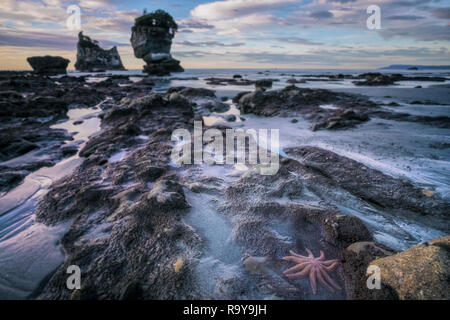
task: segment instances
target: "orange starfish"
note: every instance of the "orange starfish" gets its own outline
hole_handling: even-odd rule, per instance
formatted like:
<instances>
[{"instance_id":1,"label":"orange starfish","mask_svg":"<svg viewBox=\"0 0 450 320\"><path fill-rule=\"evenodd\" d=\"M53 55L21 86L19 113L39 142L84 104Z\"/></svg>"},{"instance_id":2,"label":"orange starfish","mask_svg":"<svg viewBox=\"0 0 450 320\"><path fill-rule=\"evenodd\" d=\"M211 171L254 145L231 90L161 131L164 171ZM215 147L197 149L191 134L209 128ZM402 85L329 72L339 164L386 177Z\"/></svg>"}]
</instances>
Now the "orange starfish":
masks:
<instances>
[{"instance_id":1,"label":"orange starfish","mask_svg":"<svg viewBox=\"0 0 450 320\"><path fill-rule=\"evenodd\" d=\"M313 294L317 294L317 287L316 278L321 285L331 292L334 292L334 289L341 290L341 289L331 278L328 274L328 272L333 271L339 264L339 260L325 260L325 255L323 251L320 251L320 256L316 259L310 249L306 249L308 256L303 256L291 251L290 252L291 256L282 257L283 260L297 263L297 265L288 269L283 273L289 278L296 279L305 277L309 275L309 279Z\"/></svg>"}]
</instances>

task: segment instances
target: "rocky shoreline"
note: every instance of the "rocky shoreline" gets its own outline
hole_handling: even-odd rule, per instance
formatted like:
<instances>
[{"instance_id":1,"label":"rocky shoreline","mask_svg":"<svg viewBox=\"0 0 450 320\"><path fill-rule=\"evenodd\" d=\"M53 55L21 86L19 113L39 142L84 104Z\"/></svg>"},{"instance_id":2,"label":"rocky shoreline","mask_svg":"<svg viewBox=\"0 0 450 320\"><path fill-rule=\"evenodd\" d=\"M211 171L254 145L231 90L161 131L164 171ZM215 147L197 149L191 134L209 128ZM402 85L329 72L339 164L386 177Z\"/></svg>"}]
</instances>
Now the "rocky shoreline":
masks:
<instances>
[{"instance_id":1,"label":"rocky shoreline","mask_svg":"<svg viewBox=\"0 0 450 320\"><path fill-rule=\"evenodd\" d=\"M450 292L447 285L450 237L445 237L399 252L375 242L371 231L360 218L345 214L334 203L341 198L353 198L365 205L390 211L394 217L404 217L449 234L447 219L449 203L434 191L403 179L392 177L349 158L318 147L300 146L284 150L278 173L273 176L258 175L258 166L247 164L248 170L242 172L231 166L176 166L171 163L172 131L181 128L192 129L194 121L218 112L226 112L231 107L210 90L201 88L173 87L162 93L150 92L158 78L145 78L137 82L130 81L129 76L111 75L98 82L91 82L85 77L67 76L52 78L27 72L2 72L0 76L0 101L2 112L1 141L9 141L1 147L0 182L4 193L18 185L27 174L78 152L77 147L70 147L70 136L63 130L50 127L67 116L67 111L81 106L92 107L109 97L109 103L100 104L101 131L89 139L79 153L84 160L74 172L53 183L48 193L41 198L35 213L38 222L49 226L68 225L61 240L66 259L35 295L40 299L312 299L450 299ZM310 89L288 86L282 89L266 91L272 83L249 80L256 87L256 91L240 93L233 99L243 115L303 117L311 123L311 130L345 130L377 118L399 119L397 115L380 108L379 104L363 96L318 89ZM331 293L320 287L317 295L312 294L307 280L292 280L282 274L289 264L281 259L291 250L303 254L307 248L317 255L321 249L327 257L339 260L339 267L330 275L343 289ZM200 227L188 223L190 215L197 209L196 198L205 200L219 218L230 227L231 246L237 254L237 260L229 263L213 255L212 280L205 289L201 269L215 248ZM371 264L379 265L383 273L381 290L366 290L366 269ZM68 265L78 265L83 272L82 289L73 291L66 289ZM38 157L12 165L6 165L10 160L37 152L47 158ZM408 117L400 120L438 125L428 120ZM224 134L228 125L212 125ZM237 77L231 83L248 81ZM397 279L408 278L407 286ZM447 117L443 122L447 129L449 121ZM331 104L333 108L322 108Z\"/></svg>"}]
</instances>

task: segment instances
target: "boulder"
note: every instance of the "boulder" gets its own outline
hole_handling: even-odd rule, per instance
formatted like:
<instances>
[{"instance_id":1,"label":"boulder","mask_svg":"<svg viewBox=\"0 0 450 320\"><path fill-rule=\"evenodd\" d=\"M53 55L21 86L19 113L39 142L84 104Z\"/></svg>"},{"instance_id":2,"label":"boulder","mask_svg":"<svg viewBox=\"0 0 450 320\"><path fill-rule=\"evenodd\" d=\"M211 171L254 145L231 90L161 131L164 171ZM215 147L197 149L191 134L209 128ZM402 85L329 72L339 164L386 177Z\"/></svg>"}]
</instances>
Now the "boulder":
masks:
<instances>
[{"instance_id":1,"label":"boulder","mask_svg":"<svg viewBox=\"0 0 450 320\"><path fill-rule=\"evenodd\" d=\"M446 236L413 247L402 252L398 253L380 244L372 242L358 242L351 245L345 250L343 264L347 295L349 299L377 299L426 300L448 300L450 296L450 288L448 284L450 273L448 266L450 262L450 236ZM368 289L367 284L368 279L367 268L370 266L378 267L380 272L380 288Z\"/></svg>"},{"instance_id":2,"label":"boulder","mask_svg":"<svg viewBox=\"0 0 450 320\"><path fill-rule=\"evenodd\" d=\"M393 76L386 75L379 73L366 73L359 76L365 81L354 81L353 83L358 86L384 86L391 85L395 84L396 78L393 74Z\"/></svg>"},{"instance_id":3,"label":"boulder","mask_svg":"<svg viewBox=\"0 0 450 320\"><path fill-rule=\"evenodd\" d=\"M78 70L92 72L108 70L125 70L123 65L119 54L116 46L108 50L105 50L101 48L96 40L92 40L90 37L82 35L82 30L78 36L79 40L77 46L77 61L74 67Z\"/></svg>"},{"instance_id":4,"label":"boulder","mask_svg":"<svg viewBox=\"0 0 450 320\"><path fill-rule=\"evenodd\" d=\"M273 81L270 79L260 79L262 80L257 80L255 83L255 89L258 90L265 91L267 89L272 87Z\"/></svg>"},{"instance_id":5,"label":"boulder","mask_svg":"<svg viewBox=\"0 0 450 320\"><path fill-rule=\"evenodd\" d=\"M370 264L380 267L381 281L384 285L392 288L397 294L399 299L406 300L450 300L450 288L449 284L450 274L450 235L416 246L397 254L374 260Z\"/></svg>"},{"instance_id":6,"label":"boulder","mask_svg":"<svg viewBox=\"0 0 450 320\"><path fill-rule=\"evenodd\" d=\"M70 60L57 56L34 56L26 59L30 65L36 73L50 75L65 74L67 66L70 62Z\"/></svg>"}]
</instances>

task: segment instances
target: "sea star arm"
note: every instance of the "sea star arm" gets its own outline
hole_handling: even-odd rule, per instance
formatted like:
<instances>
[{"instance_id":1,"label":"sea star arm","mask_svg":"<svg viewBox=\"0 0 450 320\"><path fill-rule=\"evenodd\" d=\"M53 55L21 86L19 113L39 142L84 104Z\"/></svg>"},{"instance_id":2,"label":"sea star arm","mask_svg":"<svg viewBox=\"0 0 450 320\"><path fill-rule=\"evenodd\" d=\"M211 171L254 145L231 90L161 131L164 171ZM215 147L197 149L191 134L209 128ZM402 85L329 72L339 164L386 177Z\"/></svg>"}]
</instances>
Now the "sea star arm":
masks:
<instances>
[{"instance_id":1,"label":"sea star arm","mask_svg":"<svg viewBox=\"0 0 450 320\"><path fill-rule=\"evenodd\" d=\"M317 293L316 275L316 268L312 268L312 269L309 274L309 278L311 287L314 295Z\"/></svg>"},{"instance_id":2,"label":"sea star arm","mask_svg":"<svg viewBox=\"0 0 450 320\"><path fill-rule=\"evenodd\" d=\"M334 260L321 261L322 264L326 266L332 265L333 264L337 262L340 262L336 259L332 259Z\"/></svg>"},{"instance_id":3,"label":"sea star arm","mask_svg":"<svg viewBox=\"0 0 450 320\"><path fill-rule=\"evenodd\" d=\"M340 290L341 290L341 287L335 283L327 273L325 270L322 270L322 274L326 281L332 285L335 289Z\"/></svg>"},{"instance_id":4,"label":"sea star arm","mask_svg":"<svg viewBox=\"0 0 450 320\"><path fill-rule=\"evenodd\" d=\"M286 274L287 277L292 278L300 278L304 277L309 274L310 270L312 267L311 263L310 265L309 263L301 272Z\"/></svg>"},{"instance_id":5,"label":"sea star arm","mask_svg":"<svg viewBox=\"0 0 450 320\"><path fill-rule=\"evenodd\" d=\"M311 249L310 251L307 247L306 250L308 254L308 258L314 258L314 256L312 252L311 253Z\"/></svg>"},{"instance_id":6,"label":"sea star arm","mask_svg":"<svg viewBox=\"0 0 450 320\"><path fill-rule=\"evenodd\" d=\"M317 276L318 280L322 286L323 286L328 290L331 292L335 292L334 291L333 287L332 287L326 282L324 278L323 273L325 273L326 272L320 269L319 270L317 273Z\"/></svg>"},{"instance_id":7,"label":"sea star arm","mask_svg":"<svg viewBox=\"0 0 450 320\"><path fill-rule=\"evenodd\" d=\"M291 255L299 258L304 258L304 259L308 258L308 257L298 254L291 250L289 251Z\"/></svg>"},{"instance_id":8,"label":"sea star arm","mask_svg":"<svg viewBox=\"0 0 450 320\"><path fill-rule=\"evenodd\" d=\"M324 252L321 250L320 252L320 256L316 259L320 261L324 260L325 256Z\"/></svg>"},{"instance_id":9,"label":"sea star arm","mask_svg":"<svg viewBox=\"0 0 450 320\"><path fill-rule=\"evenodd\" d=\"M340 264L338 263L340 262L336 261L334 262L329 266L324 266L323 268L327 271L332 271Z\"/></svg>"},{"instance_id":10,"label":"sea star arm","mask_svg":"<svg viewBox=\"0 0 450 320\"><path fill-rule=\"evenodd\" d=\"M294 273L294 272L302 270L307 264L308 266L308 262L305 262L301 263L284 271L284 274Z\"/></svg>"},{"instance_id":11,"label":"sea star arm","mask_svg":"<svg viewBox=\"0 0 450 320\"><path fill-rule=\"evenodd\" d=\"M305 259L294 256L285 256L287 257L283 257L282 260L298 263L302 263L307 261Z\"/></svg>"}]
</instances>

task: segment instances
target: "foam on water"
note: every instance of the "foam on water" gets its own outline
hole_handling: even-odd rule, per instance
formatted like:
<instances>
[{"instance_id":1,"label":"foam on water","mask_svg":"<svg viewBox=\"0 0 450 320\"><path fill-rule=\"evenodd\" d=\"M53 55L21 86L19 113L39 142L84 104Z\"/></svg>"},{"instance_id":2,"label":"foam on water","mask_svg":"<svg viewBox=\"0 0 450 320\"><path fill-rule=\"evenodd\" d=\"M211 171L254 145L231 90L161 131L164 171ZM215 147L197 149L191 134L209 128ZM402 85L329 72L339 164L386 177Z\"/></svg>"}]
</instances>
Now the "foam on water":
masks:
<instances>
[{"instance_id":1,"label":"foam on water","mask_svg":"<svg viewBox=\"0 0 450 320\"><path fill-rule=\"evenodd\" d=\"M123 150L112 155L108 160L108 162L113 163L122 161L125 158L128 153L127 151Z\"/></svg>"}]
</instances>

